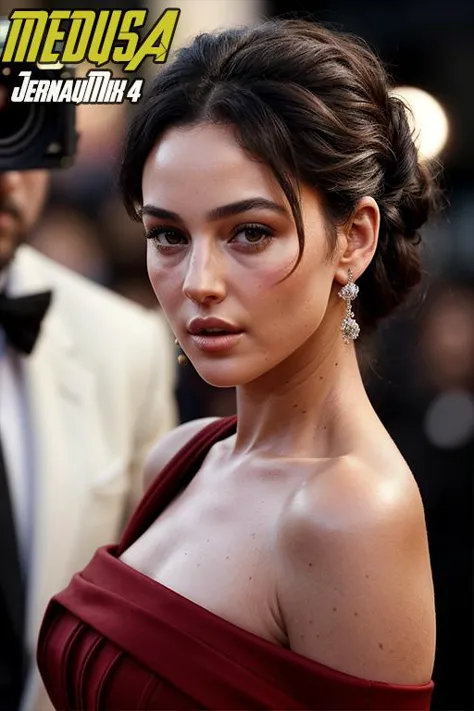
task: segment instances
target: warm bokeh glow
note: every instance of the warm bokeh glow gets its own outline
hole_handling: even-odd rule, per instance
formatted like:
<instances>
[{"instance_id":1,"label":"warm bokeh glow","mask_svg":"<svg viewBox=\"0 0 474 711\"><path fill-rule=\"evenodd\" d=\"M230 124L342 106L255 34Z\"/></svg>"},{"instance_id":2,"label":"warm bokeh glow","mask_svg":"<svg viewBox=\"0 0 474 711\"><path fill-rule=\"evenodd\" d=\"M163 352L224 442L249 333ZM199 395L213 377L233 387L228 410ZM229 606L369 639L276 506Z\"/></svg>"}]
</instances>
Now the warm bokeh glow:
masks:
<instances>
[{"instance_id":1,"label":"warm bokeh glow","mask_svg":"<svg viewBox=\"0 0 474 711\"><path fill-rule=\"evenodd\" d=\"M403 100L410 110L407 115L415 133L415 140L421 158L430 159L437 157L441 152L446 144L449 133L449 125L446 113L440 103L429 93L421 89L410 86L398 86L391 93Z\"/></svg>"}]
</instances>

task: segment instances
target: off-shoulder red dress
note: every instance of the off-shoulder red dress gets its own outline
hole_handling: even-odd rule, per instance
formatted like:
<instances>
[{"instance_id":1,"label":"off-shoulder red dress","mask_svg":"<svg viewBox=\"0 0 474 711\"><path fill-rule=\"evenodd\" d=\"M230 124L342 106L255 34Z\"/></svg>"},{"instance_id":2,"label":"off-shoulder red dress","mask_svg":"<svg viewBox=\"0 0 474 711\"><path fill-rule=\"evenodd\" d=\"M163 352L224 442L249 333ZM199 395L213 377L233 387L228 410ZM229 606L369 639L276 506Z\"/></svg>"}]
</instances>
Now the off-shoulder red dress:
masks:
<instances>
[{"instance_id":1,"label":"off-shoulder red dress","mask_svg":"<svg viewBox=\"0 0 474 711\"><path fill-rule=\"evenodd\" d=\"M127 565L118 558L152 523L164 508L193 477L213 443L235 431L236 418L224 418L207 427L174 457L143 498L118 545L101 547L85 569L74 576L69 586L51 600L42 623L37 656L40 672L55 708L62 711L73 709L111 711L166 709L170 710L199 709L274 709L351 710L368 709L382 711L401 709L416 711L429 710L433 684L417 686L395 685L365 680L334 670L237 627Z\"/></svg>"}]
</instances>

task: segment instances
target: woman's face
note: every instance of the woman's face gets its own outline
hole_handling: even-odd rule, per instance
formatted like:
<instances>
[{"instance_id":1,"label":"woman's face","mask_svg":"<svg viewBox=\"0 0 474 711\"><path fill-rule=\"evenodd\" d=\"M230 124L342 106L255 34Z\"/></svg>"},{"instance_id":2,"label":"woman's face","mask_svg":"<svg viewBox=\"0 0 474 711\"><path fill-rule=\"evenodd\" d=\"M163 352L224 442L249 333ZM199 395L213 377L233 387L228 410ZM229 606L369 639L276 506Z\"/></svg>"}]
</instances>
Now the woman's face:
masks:
<instances>
[{"instance_id":1,"label":"woman's face","mask_svg":"<svg viewBox=\"0 0 474 711\"><path fill-rule=\"evenodd\" d=\"M143 221L147 235L147 266L153 289L180 344L203 379L217 387L241 385L257 379L291 358L309 361L318 345L318 329L326 314L335 270L329 261L323 214L317 195L309 189L302 189L302 205L305 233L305 246L302 259L295 271L285 280L298 256L299 247L296 229L286 198L268 167L252 159L238 144L230 128L207 124L194 127L171 129L149 154L143 173ZM336 320L343 312L338 308Z\"/></svg>"}]
</instances>

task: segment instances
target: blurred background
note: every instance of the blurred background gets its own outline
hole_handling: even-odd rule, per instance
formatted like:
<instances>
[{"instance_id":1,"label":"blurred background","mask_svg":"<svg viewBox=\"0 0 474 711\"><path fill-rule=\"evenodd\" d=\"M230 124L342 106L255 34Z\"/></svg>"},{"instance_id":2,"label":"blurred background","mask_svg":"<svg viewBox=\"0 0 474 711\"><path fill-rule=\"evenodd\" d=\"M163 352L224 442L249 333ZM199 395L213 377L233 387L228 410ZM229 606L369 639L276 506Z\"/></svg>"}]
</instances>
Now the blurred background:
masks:
<instances>
[{"instance_id":1,"label":"blurred background","mask_svg":"<svg viewBox=\"0 0 474 711\"><path fill-rule=\"evenodd\" d=\"M182 12L172 50L200 31L249 23L282 14L316 19L363 37L383 59L400 93L412 107L421 152L442 160L443 182L448 204L442 216L424 233L424 279L421 289L401 311L391 318L365 347L361 360L369 394L378 412L415 474L424 500L429 533L438 615L438 648L434 677L436 686L433 709L473 709L473 563L474 383L474 132L474 7L471 0L358 0L182 0L148 0L151 23L168 7L180 7ZM79 152L74 167L54 175L50 201L31 241L37 248L59 262L149 308L157 308L145 270L145 243L141 228L127 218L116 193L117 164L123 132L134 105L78 106ZM204 384L190 366L180 369L177 392L182 422L200 416L233 414L235 406L234 390L217 390ZM23 1L17 6L48 9L97 8L108 6L91 0ZM17 4L0 0L0 15L8 15ZM114 1L114 8L141 6L138 0ZM140 77L158 71L151 62L142 67Z\"/></svg>"}]
</instances>

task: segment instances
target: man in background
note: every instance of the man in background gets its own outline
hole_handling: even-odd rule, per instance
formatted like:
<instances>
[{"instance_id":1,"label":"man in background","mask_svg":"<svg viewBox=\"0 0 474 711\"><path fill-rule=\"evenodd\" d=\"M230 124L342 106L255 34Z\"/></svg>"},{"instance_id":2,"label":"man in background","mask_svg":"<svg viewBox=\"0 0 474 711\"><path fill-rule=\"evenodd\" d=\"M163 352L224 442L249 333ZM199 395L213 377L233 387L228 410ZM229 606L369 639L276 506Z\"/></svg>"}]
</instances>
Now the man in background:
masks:
<instances>
[{"instance_id":1,"label":"man in background","mask_svg":"<svg viewBox=\"0 0 474 711\"><path fill-rule=\"evenodd\" d=\"M67 584L73 574L85 565L99 546L115 541L142 492L141 469L150 446L177 423L174 395L174 349L170 332L160 314L142 308L60 266L24 243L40 214L47 195L49 176L45 171L14 171L0 174L0 631L0 711L44 711L51 707L36 671L35 652L38 628L49 599Z\"/></svg>"}]
</instances>

